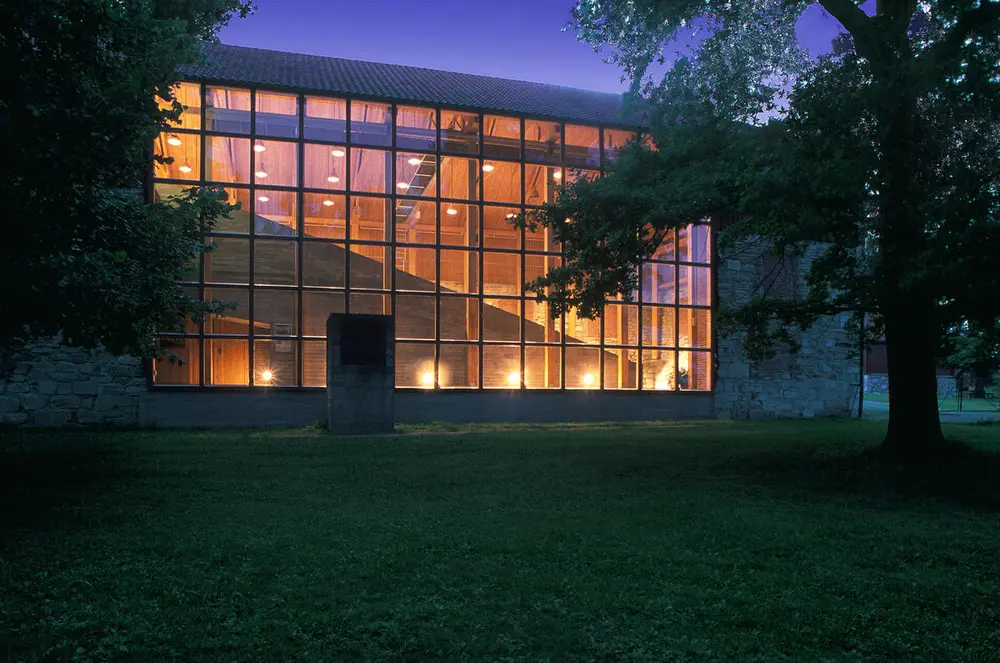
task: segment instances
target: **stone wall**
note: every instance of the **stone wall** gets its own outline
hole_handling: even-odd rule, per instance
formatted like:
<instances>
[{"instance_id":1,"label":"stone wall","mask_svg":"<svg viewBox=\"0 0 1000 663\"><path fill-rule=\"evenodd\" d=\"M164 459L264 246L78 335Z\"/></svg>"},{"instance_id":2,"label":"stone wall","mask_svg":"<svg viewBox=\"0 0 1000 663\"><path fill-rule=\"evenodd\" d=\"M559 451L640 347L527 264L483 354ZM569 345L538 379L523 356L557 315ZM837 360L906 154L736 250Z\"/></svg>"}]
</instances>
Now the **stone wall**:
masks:
<instances>
[{"instance_id":1,"label":"stone wall","mask_svg":"<svg viewBox=\"0 0 1000 663\"><path fill-rule=\"evenodd\" d=\"M134 426L138 424L140 398L146 391L146 381L141 361L131 357L116 357L103 351L67 347L53 341L35 344L4 359L0 367L0 424L43 427L98 425Z\"/></svg>"},{"instance_id":2,"label":"stone wall","mask_svg":"<svg viewBox=\"0 0 1000 663\"><path fill-rule=\"evenodd\" d=\"M869 374L865 376L865 389L866 393L888 395L888 376L885 374ZM946 375L937 375L937 393L939 399L949 398L953 398L957 396L956 380L954 376Z\"/></svg>"},{"instance_id":3,"label":"stone wall","mask_svg":"<svg viewBox=\"0 0 1000 663\"><path fill-rule=\"evenodd\" d=\"M850 416L859 392L858 360L847 355L853 341L844 328L849 318L844 315L822 319L800 337L802 348L794 357L784 353L764 362L751 362L742 354L740 337L719 338L717 348L716 416L720 418L808 418L824 416ZM795 296L805 292L804 276L809 264L823 251L821 247L812 247L800 257L786 262L783 270L776 270L776 262L760 249L748 244L721 253L717 270L717 296L721 303L736 304L744 302L758 290L764 280L780 274L770 291L782 296Z\"/></svg>"}]
</instances>

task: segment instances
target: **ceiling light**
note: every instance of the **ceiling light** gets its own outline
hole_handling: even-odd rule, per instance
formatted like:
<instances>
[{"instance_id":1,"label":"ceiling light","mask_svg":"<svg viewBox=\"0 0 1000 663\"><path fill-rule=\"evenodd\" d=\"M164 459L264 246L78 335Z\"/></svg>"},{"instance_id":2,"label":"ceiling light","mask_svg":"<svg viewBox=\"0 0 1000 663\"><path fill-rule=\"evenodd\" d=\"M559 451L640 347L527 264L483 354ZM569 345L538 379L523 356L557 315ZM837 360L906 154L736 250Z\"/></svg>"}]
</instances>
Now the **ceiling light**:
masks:
<instances>
[{"instance_id":1,"label":"ceiling light","mask_svg":"<svg viewBox=\"0 0 1000 663\"><path fill-rule=\"evenodd\" d=\"M260 153L266 151L266 147L263 145L258 143L254 145L254 151Z\"/></svg>"},{"instance_id":2,"label":"ceiling light","mask_svg":"<svg viewBox=\"0 0 1000 663\"><path fill-rule=\"evenodd\" d=\"M509 219L507 220L513 219L516 215L513 213L509 213L506 215L506 219Z\"/></svg>"},{"instance_id":3,"label":"ceiling light","mask_svg":"<svg viewBox=\"0 0 1000 663\"><path fill-rule=\"evenodd\" d=\"M553 178L557 180L561 179L562 175L561 171L555 171L553 174Z\"/></svg>"},{"instance_id":4,"label":"ceiling light","mask_svg":"<svg viewBox=\"0 0 1000 663\"><path fill-rule=\"evenodd\" d=\"M345 152L343 150L337 149L332 151L332 154L334 157L341 158L345 156Z\"/></svg>"},{"instance_id":5,"label":"ceiling light","mask_svg":"<svg viewBox=\"0 0 1000 663\"><path fill-rule=\"evenodd\" d=\"M167 143L172 146L178 146L182 145L182 141L179 138L175 137L171 137L167 139Z\"/></svg>"},{"instance_id":6,"label":"ceiling light","mask_svg":"<svg viewBox=\"0 0 1000 663\"><path fill-rule=\"evenodd\" d=\"M192 168L189 165L185 164L179 167L179 171L186 174L192 172Z\"/></svg>"},{"instance_id":7,"label":"ceiling light","mask_svg":"<svg viewBox=\"0 0 1000 663\"><path fill-rule=\"evenodd\" d=\"M333 183L338 183L340 180L340 178L334 175L330 175L327 179L328 182Z\"/></svg>"},{"instance_id":8,"label":"ceiling light","mask_svg":"<svg viewBox=\"0 0 1000 663\"><path fill-rule=\"evenodd\" d=\"M483 165L482 170L485 172L491 172L496 168L491 164L488 163Z\"/></svg>"},{"instance_id":9,"label":"ceiling light","mask_svg":"<svg viewBox=\"0 0 1000 663\"><path fill-rule=\"evenodd\" d=\"M446 214L453 216L458 214L458 210L454 208L450 207L446 210Z\"/></svg>"},{"instance_id":10,"label":"ceiling light","mask_svg":"<svg viewBox=\"0 0 1000 663\"><path fill-rule=\"evenodd\" d=\"M260 170L255 173L256 178L265 178L269 175L264 171Z\"/></svg>"},{"instance_id":11,"label":"ceiling light","mask_svg":"<svg viewBox=\"0 0 1000 663\"><path fill-rule=\"evenodd\" d=\"M269 201L269 197L262 195L263 196L259 196L257 200L260 202L265 203Z\"/></svg>"},{"instance_id":12,"label":"ceiling light","mask_svg":"<svg viewBox=\"0 0 1000 663\"><path fill-rule=\"evenodd\" d=\"M520 374L517 372L511 372L508 376L508 382L512 385L520 385Z\"/></svg>"},{"instance_id":13,"label":"ceiling light","mask_svg":"<svg viewBox=\"0 0 1000 663\"><path fill-rule=\"evenodd\" d=\"M416 166L421 164L421 159L414 157L415 158L411 158L408 160L408 164Z\"/></svg>"},{"instance_id":14,"label":"ceiling light","mask_svg":"<svg viewBox=\"0 0 1000 663\"><path fill-rule=\"evenodd\" d=\"M588 373L583 376L583 383L588 386L593 384L594 382L594 377L593 375Z\"/></svg>"},{"instance_id":15,"label":"ceiling light","mask_svg":"<svg viewBox=\"0 0 1000 663\"><path fill-rule=\"evenodd\" d=\"M422 384L429 387L432 387L434 383L434 377L433 372L427 371L422 374L421 379Z\"/></svg>"},{"instance_id":16,"label":"ceiling light","mask_svg":"<svg viewBox=\"0 0 1000 663\"><path fill-rule=\"evenodd\" d=\"M333 200L326 199L328 200L324 200L322 204L327 207L332 206L335 204Z\"/></svg>"},{"instance_id":17,"label":"ceiling light","mask_svg":"<svg viewBox=\"0 0 1000 663\"><path fill-rule=\"evenodd\" d=\"M410 185L408 183L404 182L398 182L397 185L396 185L398 189L403 190L408 189Z\"/></svg>"},{"instance_id":18,"label":"ceiling light","mask_svg":"<svg viewBox=\"0 0 1000 663\"><path fill-rule=\"evenodd\" d=\"M261 374L262 381L266 383L270 383L273 379L273 374L271 370L264 370Z\"/></svg>"}]
</instances>

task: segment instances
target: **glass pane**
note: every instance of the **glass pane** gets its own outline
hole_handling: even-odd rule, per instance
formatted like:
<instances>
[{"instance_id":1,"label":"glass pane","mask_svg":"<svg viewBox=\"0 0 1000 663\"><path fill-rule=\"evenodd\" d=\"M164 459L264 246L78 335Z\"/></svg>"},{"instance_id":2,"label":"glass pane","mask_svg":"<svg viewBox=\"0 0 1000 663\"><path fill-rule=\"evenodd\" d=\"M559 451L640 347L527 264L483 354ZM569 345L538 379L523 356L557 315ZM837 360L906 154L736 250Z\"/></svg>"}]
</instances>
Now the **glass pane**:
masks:
<instances>
[{"instance_id":1,"label":"glass pane","mask_svg":"<svg viewBox=\"0 0 1000 663\"><path fill-rule=\"evenodd\" d=\"M479 256L477 252L470 251L441 249L440 258L440 271L441 291L473 294L478 293L479 283L478 275L479 263Z\"/></svg>"},{"instance_id":2,"label":"glass pane","mask_svg":"<svg viewBox=\"0 0 1000 663\"><path fill-rule=\"evenodd\" d=\"M251 174L250 157L250 140L245 138L236 138L211 136L206 138L206 180L218 182L230 182L249 183Z\"/></svg>"},{"instance_id":3,"label":"glass pane","mask_svg":"<svg viewBox=\"0 0 1000 663\"><path fill-rule=\"evenodd\" d=\"M178 121L170 123L175 127L189 129L199 129L201 125L201 86L197 83L180 83L172 87L172 93L174 97L183 107ZM166 110L172 110L172 103L157 99L159 108Z\"/></svg>"},{"instance_id":4,"label":"glass pane","mask_svg":"<svg viewBox=\"0 0 1000 663\"><path fill-rule=\"evenodd\" d=\"M437 195L436 186L436 156L401 152L396 155L396 181L395 186L397 194L404 194L410 196L428 196L433 197Z\"/></svg>"},{"instance_id":5,"label":"glass pane","mask_svg":"<svg viewBox=\"0 0 1000 663\"><path fill-rule=\"evenodd\" d=\"M642 297L644 303L669 304L674 304L676 300L675 275L675 269L674 265L652 264L643 264L642 269Z\"/></svg>"},{"instance_id":6,"label":"glass pane","mask_svg":"<svg viewBox=\"0 0 1000 663\"><path fill-rule=\"evenodd\" d=\"M369 289L386 290L390 288L392 281L393 260L391 247L387 245L360 245L356 244L351 246L349 257L350 273L350 288L355 289Z\"/></svg>"},{"instance_id":7,"label":"glass pane","mask_svg":"<svg viewBox=\"0 0 1000 663\"><path fill-rule=\"evenodd\" d=\"M331 99L315 97L306 97L305 102L304 133L306 139L319 140L342 143L346 141L346 101L338 99Z\"/></svg>"},{"instance_id":8,"label":"glass pane","mask_svg":"<svg viewBox=\"0 0 1000 663\"><path fill-rule=\"evenodd\" d=\"M444 110L441 114L441 150L447 152L469 154L478 154L479 128L479 121L478 114Z\"/></svg>"},{"instance_id":9,"label":"glass pane","mask_svg":"<svg viewBox=\"0 0 1000 663\"><path fill-rule=\"evenodd\" d=\"M522 183L521 178L521 164L512 162L505 162L489 160L484 162L482 167L484 180L484 200L495 202L500 202L520 204Z\"/></svg>"},{"instance_id":10,"label":"glass pane","mask_svg":"<svg viewBox=\"0 0 1000 663\"><path fill-rule=\"evenodd\" d=\"M205 299L211 301L225 302L231 305L227 310L218 315L211 315L207 317L205 325L205 333L213 334L248 335L250 330L249 289L242 289L217 287L205 289Z\"/></svg>"},{"instance_id":11,"label":"glass pane","mask_svg":"<svg viewBox=\"0 0 1000 663\"><path fill-rule=\"evenodd\" d=\"M397 199L395 219L396 227L396 242L406 244L436 244L436 220L437 204L433 202L404 199Z\"/></svg>"},{"instance_id":12,"label":"glass pane","mask_svg":"<svg viewBox=\"0 0 1000 663\"><path fill-rule=\"evenodd\" d=\"M200 385L200 377L199 339L195 338L161 338L156 340L156 345L158 352L153 362L153 383L160 385Z\"/></svg>"},{"instance_id":13,"label":"glass pane","mask_svg":"<svg viewBox=\"0 0 1000 663\"><path fill-rule=\"evenodd\" d=\"M489 341L519 342L521 338L521 300L513 299L485 299L483 306L483 339Z\"/></svg>"},{"instance_id":14,"label":"glass pane","mask_svg":"<svg viewBox=\"0 0 1000 663\"><path fill-rule=\"evenodd\" d=\"M217 220L211 231L222 233L230 233L249 234L250 227L251 194L249 188L233 187L227 187L225 189L228 204L239 204L239 208L230 212L228 216Z\"/></svg>"},{"instance_id":15,"label":"glass pane","mask_svg":"<svg viewBox=\"0 0 1000 663\"><path fill-rule=\"evenodd\" d=\"M249 359L249 345L247 339L227 339L214 338L206 340L205 353L206 385L248 385L250 380Z\"/></svg>"},{"instance_id":16,"label":"glass pane","mask_svg":"<svg viewBox=\"0 0 1000 663\"><path fill-rule=\"evenodd\" d=\"M256 115L255 133L259 135L292 138L298 137L298 99L296 95L258 92L255 98Z\"/></svg>"},{"instance_id":17,"label":"glass pane","mask_svg":"<svg viewBox=\"0 0 1000 663\"><path fill-rule=\"evenodd\" d=\"M209 239L215 247L204 254L205 281L210 282L243 284L249 283L249 262L250 240L216 236Z\"/></svg>"},{"instance_id":18,"label":"glass pane","mask_svg":"<svg viewBox=\"0 0 1000 663\"><path fill-rule=\"evenodd\" d=\"M303 341L301 347L302 356L303 386L312 387L326 387L326 341Z\"/></svg>"},{"instance_id":19,"label":"glass pane","mask_svg":"<svg viewBox=\"0 0 1000 663\"><path fill-rule=\"evenodd\" d=\"M396 387L407 388L434 388L434 364L435 346L431 344L396 342L395 347L395 375Z\"/></svg>"},{"instance_id":20,"label":"glass pane","mask_svg":"<svg viewBox=\"0 0 1000 663\"><path fill-rule=\"evenodd\" d=\"M296 241L288 241L257 239L254 245L254 280L255 284L280 285L293 285L297 283Z\"/></svg>"},{"instance_id":21,"label":"glass pane","mask_svg":"<svg viewBox=\"0 0 1000 663\"><path fill-rule=\"evenodd\" d=\"M220 87L206 87L206 128L210 131L215 131L227 133L249 134L251 118L250 110L251 104L249 90Z\"/></svg>"},{"instance_id":22,"label":"glass pane","mask_svg":"<svg viewBox=\"0 0 1000 663\"><path fill-rule=\"evenodd\" d=\"M456 246L479 246L479 205L462 205L458 203L441 203L441 243Z\"/></svg>"},{"instance_id":23,"label":"glass pane","mask_svg":"<svg viewBox=\"0 0 1000 663\"><path fill-rule=\"evenodd\" d=\"M546 275L561 264L562 258L558 256L527 254L525 257L525 270L524 281L527 283Z\"/></svg>"},{"instance_id":24,"label":"glass pane","mask_svg":"<svg viewBox=\"0 0 1000 663\"><path fill-rule=\"evenodd\" d=\"M451 198L465 200L479 200L479 169L477 160L452 157L443 157L441 164L441 198Z\"/></svg>"},{"instance_id":25,"label":"glass pane","mask_svg":"<svg viewBox=\"0 0 1000 663\"><path fill-rule=\"evenodd\" d=\"M533 299L529 299L524 301L525 313L525 341L532 343L557 343L561 341L561 320L552 315L551 308L547 302L539 302Z\"/></svg>"},{"instance_id":26,"label":"glass pane","mask_svg":"<svg viewBox=\"0 0 1000 663\"><path fill-rule=\"evenodd\" d=\"M547 121L525 120L525 141L526 159L530 161L538 161L556 163L561 162L561 128L560 123Z\"/></svg>"},{"instance_id":27,"label":"glass pane","mask_svg":"<svg viewBox=\"0 0 1000 663\"><path fill-rule=\"evenodd\" d=\"M326 292L305 290L302 295L303 323L303 335L310 336L326 337L326 323L330 315L334 313L345 313L345 295L341 292Z\"/></svg>"},{"instance_id":28,"label":"glass pane","mask_svg":"<svg viewBox=\"0 0 1000 663\"><path fill-rule=\"evenodd\" d=\"M518 118L487 115L484 118L484 156L513 160L520 160L520 122Z\"/></svg>"},{"instance_id":29,"label":"glass pane","mask_svg":"<svg viewBox=\"0 0 1000 663\"><path fill-rule=\"evenodd\" d=\"M350 105L351 109L351 140L356 144L374 145L387 147L391 145L391 107L387 104L353 100Z\"/></svg>"},{"instance_id":30,"label":"glass pane","mask_svg":"<svg viewBox=\"0 0 1000 663\"><path fill-rule=\"evenodd\" d=\"M643 325L642 323L643 345L650 346L675 346L675 322L676 310L672 307L664 307L644 306L642 310Z\"/></svg>"},{"instance_id":31,"label":"glass pane","mask_svg":"<svg viewBox=\"0 0 1000 663\"><path fill-rule=\"evenodd\" d=\"M402 291L426 291L433 292L436 288L436 251L432 248L396 247L396 289Z\"/></svg>"},{"instance_id":32,"label":"glass pane","mask_svg":"<svg viewBox=\"0 0 1000 663\"><path fill-rule=\"evenodd\" d=\"M297 182L298 160L298 147L295 143L267 140L257 140L254 146L255 158L255 182L259 185L286 186L296 186Z\"/></svg>"},{"instance_id":33,"label":"glass pane","mask_svg":"<svg viewBox=\"0 0 1000 663\"><path fill-rule=\"evenodd\" d=\"M543 251L557 253L560 251L560 245L554 238L554 234L548 227L542 226L538 226L537 230L525 229L525 249L533 251ZM528 209L526 213L530 219L534 212Z\"/></svg>"},{"instance_id":34,"label":"glass pane","mask_svg":"<svg viewBox=\"0 0 1000 663\"><path fill-rule=\"evenodd\" d=\"M346 153L346 148L339 146L333 146L306 144L304 158L304 187L318 189L341 190L345 189L347 168Z\"/></svg>"},{"instance_id":35,"label":"glass pane","mask_svg":"<svg viewBox=\"0 0 1000 663\"><path fill-rule=\"evenodd\" d=\"M399 294L396 298L395 325L396 338L422 339L435 340L436 301L434 296L406 295Z\"/></svg>"},{"instance_id":36,"label":"glass pane","mask_svg":"<svg viewBox=\"0 0 1000 663\"><path fill-rule=\"evenodd\" d=\"M397 110L397 130L396 146L400 149L414 149L432 151L436 148L436 111L432 108L426 108L399 106Z\"/></svg>"},{"instance_id":37,"label":"glass pane","mask_svg":"<svg viewBox=\"0 0 1000 663\"><path fill-rule=\"evenodd\" d=\"M440 301L441 331L441 338L445 340L477 340L479 336L479 304L478 299L469 297L442 297Z\"/></svg>"},{"instance_id":38,"label":"glass pane","mask_svg":"<svg viewBox=\"0 0 1000 663\"><path fill-rule=\"evenodd\" d=\"M566 389L598 389L600 385L600 349L587 347L566 347Z\"/></svg>"},{"instance_id":39,"label":"glass pane","mask_svg":"<svg viewBox=\"0 0 1000 663\"><path fill-rule=\"evenodd\" d=\"M609 348L604 351L604 385L606 389L636 389L638 382L638 349Z\"/></svg>"},{"instance_id":40,"label":"glass pane","mask_svg":"<svg viewBox=\"0 0 1000 663\"><path fill-rule=\"evenodd\" d=\"M539 206L546 203L555 201L557 192L556 188L562 181L562 169L557 167L532 165L526 165L525 204Z\"/></svg>"},{"instance_id":41,"label":"glass pane","mask_svg":"<svg viewBox=\"0 0 1000 663\"><path fill-rule=\"evenodd\" d=\"M297 341L292 339L259 339L254 340L254 363L253 380L255 385L267 387L280 386L297 386Z\"/></svg>"},{"instance_id":42,"label":"glass pane","mask_svg":"<svg viewBox=\"0 0 1000 663\"><path fill-rule=\"evenodd\" d=\"M477 346L469 345L449 345L440 345L439 354L439 360L438 383L440 388L477 388L479 383L479 350Z\"/></svg>"},{"instance_id":43,"label":"glass pane","mask_svg":"<svg viewBox=\"0 0 1000 663\"><path fill-rule=\"evenodd\" d=\"M511 225L519 213L519 208L485 206L484 213L483 247L519 250L521 243L521 231Z\"/></svg>"},{"instance_id":44,"label":"glass pane","mask_svg":"<svg viewBox=\"0 0 1000 663\"><path fill-rule=\"evenodd\" d=\"M566 342L576 344L600 344L600 318L588 319L580 316L574 308L566 313Z\"/></svg>"},{"instance_id":45,"label":"glass pane","mask_svg":"<svg viewBox=\"0 0 1000 663\"><path fill-rule=\"evenodd\" d=\"M256 190L255 211L255 232L259 235L275 235L287 237L296 237L297 219L296 206L297 196L295 192L258 189Z\"/></svg>"},{"instance_id":46,"label":"glass pane","mask_svg":"<svg viewBox=\"0 0 1000 663\"><path fill-rule=\"evenodd\" d=\"M600 166L600 133L599 128L567 124L565 128L565 163L571 165L596 167Z\"/></svg>"},{"instance_id":47,"label":"glass pane","mask_svg":"<svg viewBox=\"0 0 1000 663\"><path fill-rule=\"evenodd\" d=\"M380 241L391 242L391 232L386 226L387 208L391 209L391 201L387 199L358 196L351 196L350 236L354 240Z\"/></svg>"},{"instance_id":48,"label":"glass pane","mask_svg":"<svg viewBox=\"0 0 1000 663\"><path fill-rule=\"evenodd\" d=\"M675 258L675 252L674 248L675 244L675 232L672 230L668 230L665 235L663 241L650 259L664 261L673 261Z\"/></svg>"},{"instance_id":49,"label":"glass pane","mask_svg":"<svg viewBox=\"0 0 1000 663\"><path fill-rule=\"evenodd\" d=\"M678 359L679 366L678 379L680 389L706 391L711 389L711 354L707 352L688 352L680 351Z\"/></svg>"},{"instance_id":50,"label":"glass pane","mask_svg":"<svg viewBox=\"0 0 1000 663\"><path fill-rule=\"evenodd\" d=\"M559 389L561 384L561 348L557 346L530 346L525 349L525 359L524 378L527 389Z\"/></svg>"},{"instance_id":51,"label":"glass pane","mask_svg":"<svg viewBox=\"0 0 1000 663\"><path fill-rule=\"evenodd\" d=\"M389 151L355 148L350 153L351 169L351 190L356 191L382 193L386 193L386 183L391 175L391 164Z\"/></svg>"},{"instance_id":52,"label":"glass pane","mask_svg":"<svg viewBox=\"0 0 1000 663\"><path fill-rule=\"evenodd\" d=\"M675 350L643 350L642 355L642 385L645 390L672 390L676 388L676 376L675 372L676 360Z\"/></svg>"},{"instance_id":53,"label":"glass pane","mask_svg":"<svg viewBox=\"0 0 1000 663\"><path fill-rule=\"evenodd\" d=\"M298 293L293 290L279 290L256 288L254 292L254 334L258 336L276 335L287 336L297 334L298 322Z\"/></svg>"},{"instance_id":54,"label":"glass pane","mask_svg":"<svg viewBox=\"0 0 1000 663\"><path fill-rule=\"evenodd\" d=\"M682 308L678 310L679 318L679 339L678 343L679 347L711 348L711 334L710 311L706 309L692 309Z\"/></svg>"},{"instance_id":55,"label":"glass pane","mask_svg":"<svg viewBox=\"0 0 1000 663\"><path fill-rule=\"evenodd\" d=\"M340 244L321 242L303 242L302 246L303 274L303 285L309 286L332 287L342 288L346 286L346 252L344 246Z\"/></svg>"},{"instance_id":56,"label":"glass pane","mask_svg":"<svg viewBox=\"0 0 1000 663\"><path fill-rule=\"evenodd\" d=\"M635 132L613 129L604 129L604 155L605 161L613 161L617 156L617 152L631 141L635 139L637 135Z\"/></svg>"},{"instance_id":57,"label":"glass pane","mask_svg":"<svg viewBox=\"0 0 1000 663\"><path fill-rule=\"evenodd\" d=\"M342 239L346 237L346 198L342 195L316 194L305 193L303 197L303 220L305 237L310 237L332 239Z\"/></svg>"},{"instance_id":58,"label":"glass pane","mask_svg":"<svg viewBox=\"0 0 1000 663\"><path fill-rule=\"evenodd\" d=\"M680 303L707 306L711 304L711 272L709 267L701 267L679 266L678 270Z\"/></svg>"},{"instance_id":59,"label":"glass pane","mask_svg":"<svg viewBox=\"0 0 1000 663\"><path fill-rule=\"evenodd\" d=\"M568 184L574 183L582 179L593 181L599 178L600 174L598 170L590 170L573 167L574 168L566 168L564 172L565 178L565 182Z\"/></svg>"},{"instance_id":60,"label":"glass pane","mask_svg":"<svg viewBox=\"0 0 1000 663\"><path fill-rule=\"evenodd\" d=\"M489 252L484 254L483 279L483 293L488 294L495 294L519 296L522 294L522 282L520 276L520 255L515 253L499 253Z\"/></svg>"},{"instance_id":61,"label":"glass pane","mask_svg":"<svg viewBox=\"0 0 1000 663\"><path fill-rule=\"evenodd\" d=\"M484 376L483 383L484 388L503 389L517 389L521 387L522 378L520 360L520 346L498 345L488 345L483 347L483 372Z\"/></svg>"},{"instance_id":62,"label":"glass pane","mask_svg":"<svg viewBox=\"0 0 1000 663\"><path fill-rule=\"evenodd\" d=\"M154 153L160 156L173 159L172 163L166 163L154 162L154 177L186 180L200 180L201 165L200 150L200 136L191 134L182 134L160 133L154 144Z\"/></svg>"},{"instance_id":63,"label":"glass pane","mask_svg":"<svg viewBox=\"0 0 1000 663\"><path fill-rule=\"evenodd\" d=\"M706 264L710 262L710 227L706 225L690 225L679 230L677 239L678 247L678 260L684 262L690 262Z\"/></svg>"},{"instance_id":64,"label":"glass pane","mask_svg":"<svg viewBox=\"0 0 1000 663\"><path fill-rule=\"evenodd\" d=\"M638 344L638 306L609 304L605 309L604 317L605 331L605 344L610 345L625 345L634 346Z\"/></svg>"},{"instance_id":65,"label":"glass pane","mask_svg":"<svg viewBox=\"0 0 1000 663\"><path fill-rule=\"evenodd\" d=\"M362 294L352 293L350 296L350 312L353 314L369 314L388 315L392 313L391 304L391 299L389 295L375 294Z\"/></svg>"}]
</instances>

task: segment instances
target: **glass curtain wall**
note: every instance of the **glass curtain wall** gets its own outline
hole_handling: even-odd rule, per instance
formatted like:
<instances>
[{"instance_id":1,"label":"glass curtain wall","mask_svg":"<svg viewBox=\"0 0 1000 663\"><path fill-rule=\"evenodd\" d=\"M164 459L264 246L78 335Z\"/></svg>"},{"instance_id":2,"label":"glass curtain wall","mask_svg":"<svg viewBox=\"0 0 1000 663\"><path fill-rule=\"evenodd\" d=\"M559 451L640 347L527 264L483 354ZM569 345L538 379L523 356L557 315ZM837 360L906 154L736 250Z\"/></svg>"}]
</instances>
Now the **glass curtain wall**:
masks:
<instances>
[{"instance_id":1,"label":"glass curtain wall","mask_svg":"<svg viewBox=\"0 0 1000 663\"><path fill-rule=\"evenodd\" d=\"M513 116L185 83L177 91L187 108L178 126L159 136L153 149L173 162L155 165L154 198L161 201L195 184L220 184L242 208L205 234L214 247L181 277L191 294L234 303L235 309L157 340L174 357L155 360L154 382L159 385L292 387L325 387L325 320L331 312L396 314L396 386L403 388L686 390L711 390L711 238L708 224L696 224L669 234L651 262L643 266L635 302L610 302L601 320L588 320L571 313L557 318L522 285L561 264L560 248L546 232L515 231L508 222L517 214L552 200L560 182L596 177L635 132Z\"/></svg>"}]
</instances>

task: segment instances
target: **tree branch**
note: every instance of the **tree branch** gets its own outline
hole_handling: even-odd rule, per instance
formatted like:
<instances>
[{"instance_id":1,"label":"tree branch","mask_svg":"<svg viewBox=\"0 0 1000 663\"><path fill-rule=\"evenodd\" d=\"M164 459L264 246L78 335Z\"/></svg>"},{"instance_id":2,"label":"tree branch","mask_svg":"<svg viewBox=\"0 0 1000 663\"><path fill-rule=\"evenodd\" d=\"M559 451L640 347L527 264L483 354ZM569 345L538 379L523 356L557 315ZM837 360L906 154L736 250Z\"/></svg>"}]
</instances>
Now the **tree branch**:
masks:
<instances>
[{"instance_id":1,"label":"tree branch","mask_svg":"<svg viewBox=\"0 0 1000 663\"><path fill-rule=\"evenodd\" d=\"M852 37L858 53L869 59L870 47L870 31L871 19L860 7L851 0L820 0L820 5L835 18L836 18Z\"/></svg>"},{"instance_id":2,"label":"tree branch","mask_svg":"<svg viewBox=\"0 0 1000 663\"><path fill-rule=\"evenodd\" d=\"M967 39L979 33L985 32L984 28L1000 21L1000 2L983 0L980 6L964 13L959 17L956 23L945 38L931 47L923 58L918 59L918 66L933 68L939 63L953 59L954 54L959 50Z\"/></svg>"}]
</instances>

